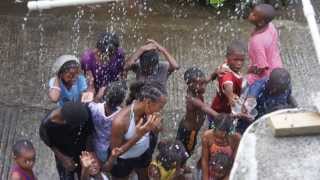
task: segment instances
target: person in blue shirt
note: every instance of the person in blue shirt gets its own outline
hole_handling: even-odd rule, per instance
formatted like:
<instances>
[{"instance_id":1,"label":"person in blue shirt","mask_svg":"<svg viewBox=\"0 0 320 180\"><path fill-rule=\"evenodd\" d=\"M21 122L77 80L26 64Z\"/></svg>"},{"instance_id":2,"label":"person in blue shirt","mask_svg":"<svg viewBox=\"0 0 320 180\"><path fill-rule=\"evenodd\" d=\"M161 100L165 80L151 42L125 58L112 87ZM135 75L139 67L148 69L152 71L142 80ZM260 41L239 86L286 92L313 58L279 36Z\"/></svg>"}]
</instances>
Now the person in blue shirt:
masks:
<instances>
[{"instance_id":1,"label":"person in blue shirt","mask_svg":"<svg viewBox=\"0 0 320 180\"><path fill-rule=\"evenodd\" d=\"M59 107L62 107L64 103L69 101L76 102L81 102L79 101L85 102L89 101L93 99L93 92L86 92L88 88L87 84L86 79L83 74L80 73L80 64L78 58L72 55L61 55L56 61L53 66L52 71L56 75L49 80L49 91L48 96L51 101L57 103Z\"/></svg>"},{"instance_id":2,"label":"person in blue shirt","mask_svg":"<svg viewBox=\"0 0 320 180\"><path fill-rule=\"evenodd\" d=\"M247 100L252 97L257 102L256 109L258 112L256 119L268 113L281 109L290 108L294 108L298 106L295 100L292 96L291 78L289 73L286 69L282 68L276 68L271 72L270 76L257 81L250 87Z\"/></svg>"}]
</instances>

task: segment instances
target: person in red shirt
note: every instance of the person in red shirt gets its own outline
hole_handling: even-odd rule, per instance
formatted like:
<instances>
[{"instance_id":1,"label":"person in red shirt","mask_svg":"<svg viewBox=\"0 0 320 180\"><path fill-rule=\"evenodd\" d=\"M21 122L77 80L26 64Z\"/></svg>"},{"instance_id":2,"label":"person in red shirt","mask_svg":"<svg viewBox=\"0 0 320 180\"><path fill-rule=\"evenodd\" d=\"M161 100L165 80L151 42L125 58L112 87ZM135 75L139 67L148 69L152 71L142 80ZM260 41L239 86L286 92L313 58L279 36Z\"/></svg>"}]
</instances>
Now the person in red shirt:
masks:
<instances>
[{"instance_id":1,"label":"person in red shirt","mask_svg":"<svg viewBox=\"0 0 320 180\"><path fill-rule=\"evenodd\" d=\"M234 40L227 48L226 58L226 62L220 66L226 70L222 73L213 73L208 80L212 80L217 79L218 85L217 90L217 94L214 98L212 102L211 108L219 113L224 113L231 114L231 106L235 105L236 102L239 98L241 92L242 82L242 76L240 72L243 66L245 59L246 51L245 44L238 40ZM213 120L212 116L209 119L209 128L213 128Z\"/></svg>"}]
</instances>

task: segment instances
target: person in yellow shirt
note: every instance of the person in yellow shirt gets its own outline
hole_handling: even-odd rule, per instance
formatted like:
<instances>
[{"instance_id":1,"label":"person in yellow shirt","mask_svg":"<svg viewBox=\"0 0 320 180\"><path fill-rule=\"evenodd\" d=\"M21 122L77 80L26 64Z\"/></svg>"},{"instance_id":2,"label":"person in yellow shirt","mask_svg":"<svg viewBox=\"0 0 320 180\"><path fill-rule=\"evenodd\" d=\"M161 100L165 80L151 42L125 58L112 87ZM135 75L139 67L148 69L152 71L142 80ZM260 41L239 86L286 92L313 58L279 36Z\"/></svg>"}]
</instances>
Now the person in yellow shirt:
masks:
<instances>
[{"instance_id":1,"label":"person in yellow shirt","mask_svg":"<svg viewBox=\"0 0 320 180\"><path fill-rule=\"evenodd\" d=\"M167 141L163 141L159 142L158 146L157 146L159 153L155 160L152 161L148 168L148 175L151 180L172 180L181 178L181 176L183 176L184 169L182 166L189 156L185 148L181 142L177 140L172 141L168 140Z\"/></svg>"}]
</instances>

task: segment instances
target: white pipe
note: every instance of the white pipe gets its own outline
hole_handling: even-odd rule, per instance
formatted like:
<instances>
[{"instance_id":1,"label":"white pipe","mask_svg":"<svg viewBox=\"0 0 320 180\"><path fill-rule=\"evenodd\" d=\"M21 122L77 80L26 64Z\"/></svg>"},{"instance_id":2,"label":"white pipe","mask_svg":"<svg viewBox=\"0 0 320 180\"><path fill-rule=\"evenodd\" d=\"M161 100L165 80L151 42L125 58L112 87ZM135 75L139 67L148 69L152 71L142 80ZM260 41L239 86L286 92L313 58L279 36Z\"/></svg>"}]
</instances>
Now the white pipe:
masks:
<instances>
[{"instance_id":1,"label":"white pipe","mask_svg":"<svg viewBox=\"0 0 320 180\"><path fill-rule=\"evenodd\" d=\"M315 13L312 5L310 1L311 0L302 0L304 14L306 18L309 25L310 31L313 41L317 56L320 65L320 38L318 26L315 17Z\"/></svg>"},{"instance_id":2,"label":"white pipe","mask_svg":"<svg viewBox=\"0 0 320 180\"><path fill-rule=\"evenodd\" d=\"M34 10L38 10L49 9L60 7L73 6L85 5L102 3L111 2L116 2L121 0L43 0L41 1L29 1L27 4L27 6L30 11Z\"/></svg>"}]
</instances>

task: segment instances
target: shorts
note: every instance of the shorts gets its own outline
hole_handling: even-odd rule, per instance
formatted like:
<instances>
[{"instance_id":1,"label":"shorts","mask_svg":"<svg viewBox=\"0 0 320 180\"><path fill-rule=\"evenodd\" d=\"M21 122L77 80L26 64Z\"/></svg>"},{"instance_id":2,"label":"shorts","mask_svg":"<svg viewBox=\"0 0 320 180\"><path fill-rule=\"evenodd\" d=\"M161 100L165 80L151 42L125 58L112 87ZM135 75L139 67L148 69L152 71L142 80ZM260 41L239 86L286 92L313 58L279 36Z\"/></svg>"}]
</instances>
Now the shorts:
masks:
<instances>
[{"instance_id":1,"label":"shorts","mask_svg":"<svg viewBox=\"0 0 320 180\"><path fill-rule=\"evenodd\" d=\"M200 130L188 130L184 127L183 126L181 122L180 123L177 133L176 139L180 141L181 141L189 155L189 157L190 157L194 149L196 144L197 144L197 135L199 131Z\"/></svg>"},{"instance_id":2,"label":"shorts","mask_svg":"<svg viewBox=\"0 0 320 180\"><path fill-rule=\"evenodd\" d=\"M123 178L129 176L131 172L135 169L140 169L147 168L151 162L153 153L155 149L157 142L158 138L157 134L150 132L150 145L148 149L140 156L135 158L125 159L119 158L118 157L116 162L113 166L111 172L112 176L118 178Z\"/></svg>"}]
</instances>

